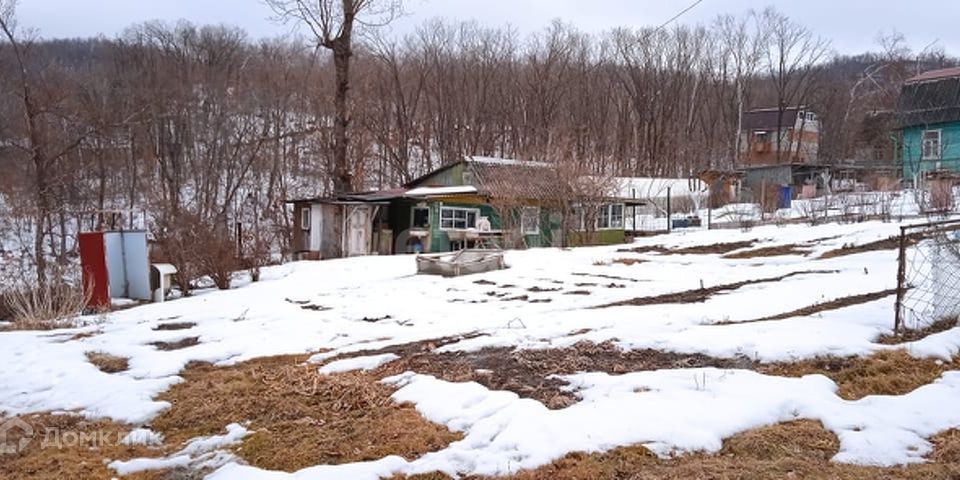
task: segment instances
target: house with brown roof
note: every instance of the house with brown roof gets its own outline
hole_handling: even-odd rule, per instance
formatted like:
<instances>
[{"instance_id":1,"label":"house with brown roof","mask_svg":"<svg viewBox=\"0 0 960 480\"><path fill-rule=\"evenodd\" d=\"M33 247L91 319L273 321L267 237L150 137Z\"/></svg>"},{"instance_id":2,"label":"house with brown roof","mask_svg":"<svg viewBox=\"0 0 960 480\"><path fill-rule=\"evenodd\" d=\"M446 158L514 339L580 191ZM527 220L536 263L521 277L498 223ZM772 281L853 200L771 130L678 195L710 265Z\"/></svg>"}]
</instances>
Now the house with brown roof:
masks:
<instances>
[{"instance_id":1,"label":"house with brown roof","mask_svg":"<svg viewBox=\"0 0 960 480\"><path fill-rule=\"evenodd\" d=\"M743 113L740 143L740 167L817 163L819 147L820 127L817 115L804 106L781 108L766 108L751 110Z\"/></svg>"},{"instance_id":2,"label":"house with brown roof","mask_svg":"<svg viewBox=\"0 0 960 480\"><path fill-rule=\"evenodd\" d=\"M554 164L530 161L482 157L468 157L429 172L398 189L345 195L334 199L324 198L293 200L295 229L293 233L295 254L301 258L327 258L357 255L444 252L467 248L522 248L623 243L626 239L625 220L626 209L644 203L638 200L616 198L615 178L607 186L600 178L566 175Z\"/></svg>"}]
</instances>

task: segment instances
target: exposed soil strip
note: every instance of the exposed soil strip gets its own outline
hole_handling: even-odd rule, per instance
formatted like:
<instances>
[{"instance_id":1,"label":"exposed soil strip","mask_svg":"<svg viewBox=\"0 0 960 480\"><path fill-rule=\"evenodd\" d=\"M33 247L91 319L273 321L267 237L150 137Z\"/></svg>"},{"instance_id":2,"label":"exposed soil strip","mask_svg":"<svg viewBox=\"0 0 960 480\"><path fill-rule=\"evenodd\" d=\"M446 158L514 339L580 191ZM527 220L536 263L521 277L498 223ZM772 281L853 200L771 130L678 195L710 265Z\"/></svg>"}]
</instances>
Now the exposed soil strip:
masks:
<instances>
[{"instance_id":1,"label":"exposed soil strip","mask_svg":"<svg viewBox=\"0 0 960 480\"><path fill-rule=\"evenodd\" d=\"M828 251L820 255L818 259L827 259L840 257L873 251L899 249L900 236L893 236L881 240L858 245L845 245L838 249ZM906 245L909 246L915 245L923 236L916 234L909 234L906 239Z\"/></svg>"},{"instance_id":2,"label":"exposed soil strip","mask_svg":"<svg viewBox=\"0 0 960 480\"><path fill-rule=\"evenodd\" d=\"M842 308L872 302L896 294L896 289L890 289L882 291L844 297L829 301L819 303L788 312L761 318L741 321L726 321L713 323L713 325L730 325L761 322L766 321L789 319L789 318L810 316L826 311L836 310Z\"/></svg>"},{"instance_id":3,"label":"exposed soil strip","mask_svg":"<svg viewBox=\"0 0 960 480\"><path fill-rule=\"evenodd\" d=\"M626 253L658 253L666 255L679 255L726 254L733 251L752 247L758 240L751 240L749 241L719 243L707 245L701 245L671 249L663 246L658 245L619 249L617 252Z\"/></svg>"},{"instance_id":4,"label":"exposed soil strip","mask_svg":"<svg viewBox=\"0 0 960 480\"><path fill-rule=\"evenodd\" d=\"M151 343L149 344L163 351L173 351L188 348L199 344L199 337L190 337L172 342L166 342L160 341Z\"/></svg>"},{"instance_id":5,"label":"exposed soil strip","mask_svg":"<svg viewBox=\"0 0 960 480\"><path fill-rule=\"evenodd\" d=\"M681 354L647 350L623 351L611 342L600 343L580 342L569 348L536 350L516 350L512 348L491 348L470 352L435 353L428 351L403 357L381 368L377 375L395 374L410 371L431 375L452 382L475 381L495 390L509 390L525 398L535 399L552 409L564 408L577 402L577 397L572 393L561 390L566 383L550 376L572 374L584 371L603 371L615 374L660 369L712 367L723 368L753 368L755 362L746 358L721 359L699 354Z\"/></svg>"},{"instance_id":6,"label":"exposed soil strip","mask_svg":"<svg viewBox=\"0 0 960 480\"><path fill-rule=\"evenodd\" d=\"M639 282L647 280L640 280L632 278L601 274L581 273L573 273L574 276L586 277L601 278L610 280L614 280L627 281L636 283ZM577 286L587 285L585 284L577 284Z\"/></svg>"},{"instance_id":7,"label":"exposed soil strip","mask_svg":"<svg viewBox=\"0 0 960 480\"><path fill-rule=\"evenodd\" d=\"M723 258L730 259L745 259L794 255L805 256L809 254L811 250L799 248L795 243L789 245L785 245L766 247L755 249L729 253L723 256Z\"/></svg>"},{"instance_id":8,"label":"exposed soil strip","mask_svg":"<svg viewBox=\"0 0 960 480\"><path fill-rule=\"evenodd\" d=\"M777 277L761 278L697 289L648 297L642 297L598 306L592 308L605 308L619 306L641 306L661 304L692 303L700 303L719 293L736 290L745 286L756 284L777 282L794 276L820 274L831 274L839 272L835 270L807 270L794 272Z\"/></svg>"},{"instance_id":9,"label":"exposed soil strip","mask_svg":"<svg viewBox=\"0 0 960 480\"><path fill-rule=\"evenodd\" d=\"M177 322L173 323L164 323L156 326L152 329L155 331L172 331L183 330L192 328L197 325L192 322Z\"/></svg>"}]
</instances>

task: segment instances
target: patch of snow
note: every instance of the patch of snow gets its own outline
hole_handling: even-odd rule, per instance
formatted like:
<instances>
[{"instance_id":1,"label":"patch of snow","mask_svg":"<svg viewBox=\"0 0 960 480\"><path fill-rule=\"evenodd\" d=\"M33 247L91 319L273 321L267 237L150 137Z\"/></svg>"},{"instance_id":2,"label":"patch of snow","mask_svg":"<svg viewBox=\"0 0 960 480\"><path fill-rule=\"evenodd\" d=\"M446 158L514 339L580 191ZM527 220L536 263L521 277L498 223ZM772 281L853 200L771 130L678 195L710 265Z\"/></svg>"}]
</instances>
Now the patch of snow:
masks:
<instances>
[{"instance_id":1,"label":"patch of snow","mask_svg":"<svg viewBox=\"0 0 960 480\"><path fill-rule=\"evenodd\" d=\"M334 361L319 368L319 373L328 375L338 373L360 370L366 371L373 370L400 357L397 354L387 353L386 354L358 357Z\"/></svg>"},{"instance_id":2,"label":"patch of snow","mask_svg":"<svg viewBox=\"0 0 960 480\"><path fill-rule=\"evenodd\" d=\"M896 251L885 250L814 261L823 252L884 239L899 233L900 223L865 222L857 224L765 226L749 230L692 230L638 240L632 245L505 252L512 269L458 278L418 276L410 256L363 257L319 262L297 262L263 269L262 281L227 291L209 291L197 296L109 313L96 326L42 332L0 331L0 410L12 415L52 411L76 411L90 418L109 418L141 426L169 406L156 396L181 380L179 373L192 361L228 366L258 357L309 353L317 364L344 354L442 338L468 338L439 348L443 351L465 351L491 346L556 349L582 341L616 341L619 347L774 361L803 359L824 355L865 355L891 347L874 343L893 328L893 297L783 320L757 320L845 297L893 289L896 283ZM780 379L743 372L691 371L605 378L596 373L571 378L585 401L568 409L550 412L536 402L481 388L410 376L400 396L420 405L425 415L464 430L466 440L409 465L397 456L363 464L315 467L292 477L280 473L276 478L345 478L359 478L429 467L428 461L471 472L512 471L576 449L610 450L628 441L646 443L661 452L712 449L731 432L793 417L821 419L844 443L838 461L897 463L917 461L926 447L924 438L956 420L942 403L960 400L957 377L948 374L938 382L903 397L869 398L844 406L825 379ZM730 259L718 254L676 255L619 250L657 245L670 249L750 240L755 248L796 244L811 251L808 257L794 255L756 259ZM594 308L619 302L783 275L806 270L823 270L721 292L697 303ZM602 430L625 413L672 403L679 407L664 414L667 420L636 427L644 438ZM960 350L960 328L904 345L913 355L947 359ZM129 370L108 375L86 361L85 352L100 351L129 359ZM697 415L715 398L729 422L706 419L700 428L678 418L682 406ZM259 478L261 472L229 463L220 470L222 478L240 478L222 472ZM197 337L195 347L163 351L150 344ZM459 413L432 406L427 393L451 395ZM594 438L544 447L540 428L554 436ZM190 465L225 462L222 452L203 457L185 452ZM385 358L360 357L348 368L376 368ZM155 330L172 321L196 324L188 330ZM644 261L630 266L611 262L624 257ZM881 445L871 458L861 441ZM697 373L707 385L705 392L695 389ZM644 394L626 393L627 386L650 390ZM175 455L161 460L173 463L184 462ZM362 321L376 312L379 322ZM797 388L796 400L784 394Z\"/></svg>"},{"instance_id":3,"label":"patch of snow","mask_svg":"<svg viewBox=\"0 0 960 480\"><path fill-rule=\"evenodd\" d=\"M238 424L231 424L226 427L226 434L207 437L196 438L188 442L187 446L180 451L164 458L141 458L124 461L113 461L108 466L122 476L144 471L169 469L178 467L217 468L229 463L234 460L234 456L222 450L223 448L234 445L251 433L245 428Z\"/></svg>"},{"instance_id":4,"label":"patch of snow","mask_svg":"<svg viewBox=\"0 0 960 480\"><path fill-rule=\"evenodd\" d=\"M441 196L445 195L462 194L477 193L476 187L468 185L466 186L438 187L423 187L415 188L405 192L405 196L411 197Z\"/></svg>"},{"instance_id":5,"label":"patch of snow","mask_svg":"<svg viewBox=\"0 0 960 480\"><path fill-rule=\"evenodd\" d=\"M124 437L120 442L124 445L133 445L156 446L162 445L163 441L163 435L152 430L144 428L139 428L133 430Z\"/></svg>"}]
</instances>

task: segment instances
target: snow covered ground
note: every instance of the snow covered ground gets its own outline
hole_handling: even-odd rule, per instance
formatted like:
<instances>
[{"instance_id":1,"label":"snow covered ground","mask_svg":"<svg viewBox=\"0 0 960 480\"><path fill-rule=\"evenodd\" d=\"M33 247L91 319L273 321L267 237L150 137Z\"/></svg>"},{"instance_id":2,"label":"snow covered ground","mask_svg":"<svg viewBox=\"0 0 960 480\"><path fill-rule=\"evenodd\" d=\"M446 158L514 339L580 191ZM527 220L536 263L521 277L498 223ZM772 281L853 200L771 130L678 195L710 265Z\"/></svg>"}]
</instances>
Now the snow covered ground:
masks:
<instances>
[{"instance_id":1,"label":"snow covered ground","mask_svg":"<svg viewBox=\"0 0 960 480\"><path fill-rule=\"evenodd\" d=\"M10 415L63 410L142 426L170 405L154 397L183 379L178 375L191 360L226 365L268 355L307 353L319 364L339 355L429 339L472 334L438 350L467 351L488 347L557 348L583 341L614 341L625 350L642 348L766 361L791 361L823 355L864 355L891 347L874 342L893 326L893 296L803 317L761 320L827 301L887 290L895 287L896 251L883 250L818 260L823 252L887 238L900 232L898 223L869 222L847 225L760 227L750 230L694 230L640 240L627 246L507 252L508 270L452 279L417 275L412 256L370 257L321 262L302 262L266 269L261 282L162 304L147 305L107 315L100 324L68 330L0 333L0 411ZM719 450L723 439L747 429L800 418L819 420L839 437L842 446L834 461L873 465L894 465L921 461L930 448L927 437L960 425L960 372L949 372L935 383L899 397L870 397L850 402L837 397L835 384L825 377L780 378L749 371L708 369L655 370L617 375L588 371L564 377L582 402L552 411L537 401L471 383L452 383L412 371L383 381L398 386L394 399L413 403L425 418L464 433L464 439L411 462L395 456L368 463L315 467L291 474L258 470L213 449L183 451L168 459L115 463L118 473L190 463L195 458L218 458L216 479L276 478L285 479L367 478L439 470L454 474L502 474L542 465L573 451L599 451L640 443L660 454ZM809 253L735 260L716 254L669 255L656 252L624 252L617 249L656 246L676 248L753 240L744 250L792 244ZM779 277L784 279L731 287L696 303L663 303L595 308L632 299ZM960 327L900 347L916 356L948 359L960 352ZM334 361L319 368L330 374L353 369L373 369L396 358L384 355ZM129 358L129 370L114 374L103 373L84 357L91 350ZM235 442L248 432L238 425L224 426L227 436L209 441L216 445ZM183 341L190 347L162 350L159 345ZM630 266L615 260L640 260Z\"/></svg>"}]
</instances>

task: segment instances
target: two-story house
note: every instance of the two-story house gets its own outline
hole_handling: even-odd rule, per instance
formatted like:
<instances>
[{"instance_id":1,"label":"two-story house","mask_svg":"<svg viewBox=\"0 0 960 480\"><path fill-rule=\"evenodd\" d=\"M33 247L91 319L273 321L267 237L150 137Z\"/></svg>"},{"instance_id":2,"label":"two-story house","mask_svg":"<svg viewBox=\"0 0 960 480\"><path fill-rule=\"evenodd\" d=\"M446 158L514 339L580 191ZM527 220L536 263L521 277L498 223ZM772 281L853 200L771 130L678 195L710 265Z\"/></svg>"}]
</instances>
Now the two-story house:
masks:
<instances>
[{"instance_id":1,"label":"two-story house","mask_svg":"<svg viewBox=\"0 0 960 480\"><path fill-rule=\"evenodd\" d=\"M899 160L902 164L904 180L916 185L926 176L932 175L940 176L947 172L960 173L960 67L929 71L908 79L903 86L898 107L897 124L900 134Z\"/></svg>"},{"instance_id":2,"label":"two-story house","mask_svg":"<svg viewBox=\"0 0 960 480\"><path fill-rule=\"evenodd\" d=\"M816 163L818 158L820 125L816 114L803 106L782 109L774 108L755 109L743 113L740 143L740 167L792 164L805 164Z\"/></svg>"}]
</instances>

